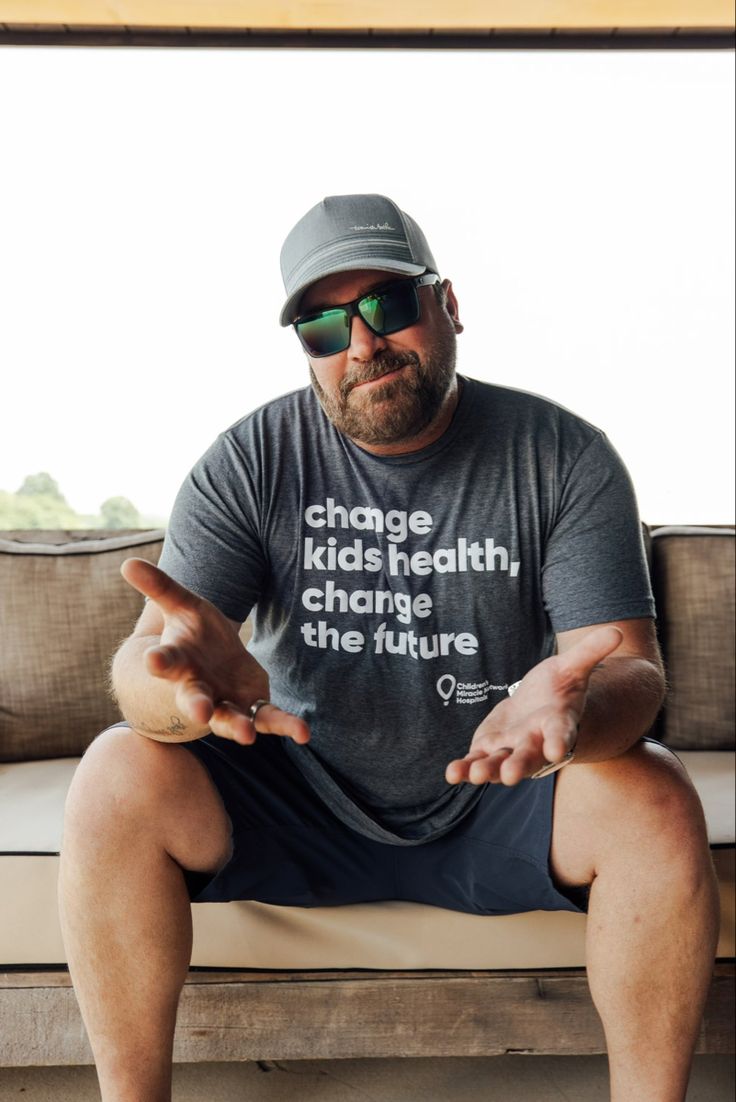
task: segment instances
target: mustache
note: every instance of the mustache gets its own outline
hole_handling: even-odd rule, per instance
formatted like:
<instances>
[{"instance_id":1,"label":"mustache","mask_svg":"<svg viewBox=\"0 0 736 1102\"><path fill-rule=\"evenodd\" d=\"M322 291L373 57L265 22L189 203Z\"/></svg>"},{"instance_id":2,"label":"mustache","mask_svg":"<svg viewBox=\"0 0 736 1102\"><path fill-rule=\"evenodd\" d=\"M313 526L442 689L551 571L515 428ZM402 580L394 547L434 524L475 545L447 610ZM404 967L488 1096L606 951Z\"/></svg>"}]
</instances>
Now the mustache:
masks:
<instances>
[{"instance_id":1,"label":"mustache","mask_svg":"<svg viewBox=\"0 0 736 1102\"><path fill-rule=\"evenodd\" d=\"M371 382L391 372L410 365L419 366L419 356L414 352L408 351L400 353L384 353L371 360L364 363L354 369L341 380L339 387L342 398L346 398L354 387L366 382Z\"/></svg>"}]
</instances>

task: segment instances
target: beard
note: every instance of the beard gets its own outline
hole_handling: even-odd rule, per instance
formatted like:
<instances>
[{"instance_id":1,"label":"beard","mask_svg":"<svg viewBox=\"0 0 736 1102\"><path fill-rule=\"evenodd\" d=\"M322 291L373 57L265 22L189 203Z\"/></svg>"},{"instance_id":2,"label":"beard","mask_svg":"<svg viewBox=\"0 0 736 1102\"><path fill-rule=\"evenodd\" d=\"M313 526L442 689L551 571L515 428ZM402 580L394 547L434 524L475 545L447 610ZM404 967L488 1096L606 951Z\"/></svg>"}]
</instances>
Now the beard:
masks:
<instances>
[{"instance_id":1,"label":"beard","mask_svg":"<svg viewBox=\"0 0 736 1102\"><path fill-rule=\"evenodd\" d=\"M310 374L312 385L326 415L338 430L355 441L369 445L398 444L411 441L435 420L452 388L455 377L456 353L456 338L454 330L448 327L428 350L423 361L415 351L395 353L384 351L373 359L354 366L330 394L320 386L310 364ZM366 393L355 389L359 384L375 380L401 368L399 375L371 387Z\"/></svg>"}]
</instances>

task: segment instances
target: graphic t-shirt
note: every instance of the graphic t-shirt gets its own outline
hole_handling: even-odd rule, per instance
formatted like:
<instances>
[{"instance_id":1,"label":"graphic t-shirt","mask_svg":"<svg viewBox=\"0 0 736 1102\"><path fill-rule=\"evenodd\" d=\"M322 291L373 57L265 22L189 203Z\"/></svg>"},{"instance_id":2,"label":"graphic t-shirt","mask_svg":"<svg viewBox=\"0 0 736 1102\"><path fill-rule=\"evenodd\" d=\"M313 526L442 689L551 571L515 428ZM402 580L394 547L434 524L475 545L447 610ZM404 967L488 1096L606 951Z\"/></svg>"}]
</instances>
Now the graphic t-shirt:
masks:
<instances>
[{"instance_id":1,"label":"graphic t-shirt","mask_svg":"<svg viewBox=\"0 0 736 1102\"><path fill-rule=\"evenodd\" d=\"M655 615L634 494L622 460L599 430L547 399L465 378L453 422L439 440L422 451L388 458L371 455L333 428L310 387L288 394L246 416L221 435L194 467L177 496L160 564L165 571L240 623L254 610L254 632L249 648L269 674L271 700L308 721L313 735L308 745L283 744L307 779L345 824L379 841L412 846L449 831L480 797L480 786L449 786L443 775L448 762L467 753L476 726L530 668L553 652L555 633L598 623Z\"/></svg>"}]
</instances>

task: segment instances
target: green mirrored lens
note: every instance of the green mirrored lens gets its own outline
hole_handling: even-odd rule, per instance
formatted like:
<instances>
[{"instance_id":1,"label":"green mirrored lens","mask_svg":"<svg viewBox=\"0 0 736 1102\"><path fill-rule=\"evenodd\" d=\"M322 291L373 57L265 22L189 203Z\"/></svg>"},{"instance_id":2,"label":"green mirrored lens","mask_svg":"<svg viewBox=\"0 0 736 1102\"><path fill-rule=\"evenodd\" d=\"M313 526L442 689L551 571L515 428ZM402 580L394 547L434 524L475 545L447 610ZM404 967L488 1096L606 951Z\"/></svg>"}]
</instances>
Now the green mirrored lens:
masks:
<instances>
[{"instance_id":1,"label":"green mirrored lens","mask_svg":"<svg viewBox=\"0 0 736 1102\"><path fill-rule=\"evenodd\" d=\"M384 306L385 295L371 295L359 300L358 307L360 314L370 327L380 334L384 332L385 317Z\"/></svg>"},{"instance_id":2,"label":"green mirrored lens","mask_svg":"<svg viewBox=\"0 0 736 1102\"><path fill-rule=\"evenodd\" d=\"M347 348L350 340L350 330L348 312L341 308L332 310L327 310L313 318L297 323L297 330L308 351L315 356L322 356L334 354Z\"/></svg>"},{"instance_id":3,"label":"green mirrored lens","mask_svg":"<svg viewBox=\"0 0 736 1102\"><path fill-rule=\"evenodd\" d=\"M392 285L384 290L367 296L358 303L358 308L362 317L373 330L380 334L390 334L415 324L419 318L419 309L416 291L411 281L402 281Z\"/></svg>"},{"instance_id":4,"label":"green mirrored lens","mask_svg":"<svg viewBox=\"0 0 736 1102\"><path fill-rule=\"evenodd\" d=\"M296 322L296 329L304 346L309 354L317 357L333 355L347 349L350 344L350 318L357 312L375 334L388 335L417 324L420 316L419 301L413 280L401 280L369 293L351 303L325 310L311 317Z\"/></svg>"}]
</instances>

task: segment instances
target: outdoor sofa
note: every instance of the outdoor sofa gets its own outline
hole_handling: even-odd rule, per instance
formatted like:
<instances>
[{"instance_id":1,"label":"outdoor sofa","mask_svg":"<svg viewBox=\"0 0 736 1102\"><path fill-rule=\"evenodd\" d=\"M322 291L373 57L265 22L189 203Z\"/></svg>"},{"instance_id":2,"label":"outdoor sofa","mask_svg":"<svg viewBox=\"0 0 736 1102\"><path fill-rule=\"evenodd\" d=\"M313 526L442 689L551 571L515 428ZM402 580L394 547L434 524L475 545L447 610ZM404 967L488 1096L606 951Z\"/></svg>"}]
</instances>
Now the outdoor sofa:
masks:
<instances>
[{"instance_id":1,"label":"outdoor sofa","mask_svg":"<svg viewBox=\"0 0 736 1102\"><path fill-rule=\"evenodd\" d=\"M285 908L250 902L194 905L194 965L180 1003L174 1056L176 1061L260 1060L379 1056L486 1055L505 1053L603 1053L602 1027L591 1002L584 971L585 916L570 913L540 912L491 918L459 914L420 904L385 902L334 908ZM135 623L142 600L119 576L120 562L132 555L158 560L163 532L95 532L0 532L0 1066L84 1064L92 1059L68 975L57 915L57 875L65 794L81 754L97 733L120 717L105 688L110 656ZM702 797L723 900L718 957L697 1051L726 1053L734 1050L734 530L661 527L646 532L670 688L667 704L654 732L680 754Z\"/></svg>"}]
</instances>

